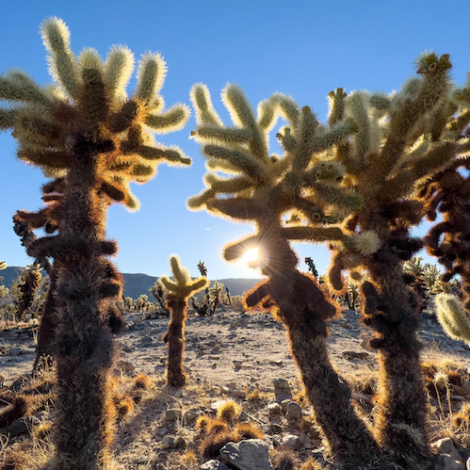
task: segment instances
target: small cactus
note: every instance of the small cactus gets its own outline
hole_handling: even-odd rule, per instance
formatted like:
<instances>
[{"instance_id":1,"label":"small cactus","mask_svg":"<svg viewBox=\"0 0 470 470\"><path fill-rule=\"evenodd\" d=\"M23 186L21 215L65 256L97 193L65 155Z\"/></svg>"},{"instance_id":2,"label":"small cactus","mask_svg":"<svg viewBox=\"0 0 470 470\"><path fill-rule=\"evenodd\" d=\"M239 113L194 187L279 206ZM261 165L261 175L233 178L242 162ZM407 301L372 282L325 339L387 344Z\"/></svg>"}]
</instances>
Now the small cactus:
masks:
<instances>
[{"instance_id":1,"label":"small cactus","mask_svg":"<svg viewBox=\"0 0 470 470\"><path fill-rule=\"evenodd\" d=\"M186 268L181 267L179 258L174 254L170 259L170 264L175 280L174 282L166 276L162 276L161 280L163 284L169 291L167 305L171 313L171 318L168 330L164 337L168 345L167 381L170 386L179 388L185 385L186 381L186 377L183 367L183 357L185 340L184 337L184 326L187 315L188 298L193 294L203 289L208 285L208 281L204 276L192 281L189 272Z\"/></svg>"}]
</instances>

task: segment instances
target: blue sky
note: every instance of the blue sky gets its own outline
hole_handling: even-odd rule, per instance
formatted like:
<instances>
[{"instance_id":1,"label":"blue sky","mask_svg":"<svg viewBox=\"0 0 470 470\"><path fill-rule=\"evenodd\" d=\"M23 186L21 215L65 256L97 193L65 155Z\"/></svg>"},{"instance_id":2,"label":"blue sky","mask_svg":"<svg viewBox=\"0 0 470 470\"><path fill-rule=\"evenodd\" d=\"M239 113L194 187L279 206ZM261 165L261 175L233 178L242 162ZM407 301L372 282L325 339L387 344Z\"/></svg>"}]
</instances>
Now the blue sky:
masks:
<instances>
[{"instance_id":1,"label":"blue sky","mask_svg":"<svg viewBox=\"0 0 470 470\"><path fill-rule=\"evenodd\" d=\"M253 106L277 91L293 96L301 106L308 105L325 121L327 110L327 93L341 86L348 91L359 89L392 91L414 72L413 61L424 49L451 54L453 79L462 84L470 65L468 54L468 1L361 1L240 0L146 1L34 1L25 1L0 3L0 73L16 66L21 68L42 84L50 82L45 59L46 54L39 35L39 27L44 18L54 15L62 18L71 30L71 48L76 54L86 47L95 47L103 57L113 44L126 44L137 57L149 50L162 53L167 63L168 71L163 93L167 107L179 101L189 104L189 90L194 83L203 82L209 86L216 109L228 124L228 114L220 101L220 91L228 82L240 85L245 91ZM108 236L118 241L119 249L116 263L121 272L142 273L158 276L169 273L168 258L175 252L193 275L197 275L196 265L200 259L205 261L210 278L261 277L258 272L243 266L224 262L220 254L223 245L253 231L252 227L212 217L204 212L188 212L185 201L203 189L204 162L197 144L187 138L195 125L193 117L183 130L160 137L159 141L167 145L176 144L194 161L191 168L171 168L160 165L157 177L147 184L133 187L133 191L141 202L141 210L133 215L117 205L111 207L108 218ZM2 173L0 215L0 259L12 266L21 266L31 262L13 231L11 218L18 209L35 210L41 206L40 187L45 181L40 171L16 160L14 140L7 132L0 135ZM305 255L313 258L320 273L325 271L329 261L328 251L319 245L296 244L303 270Z\"/></svg>"}]
</instances>

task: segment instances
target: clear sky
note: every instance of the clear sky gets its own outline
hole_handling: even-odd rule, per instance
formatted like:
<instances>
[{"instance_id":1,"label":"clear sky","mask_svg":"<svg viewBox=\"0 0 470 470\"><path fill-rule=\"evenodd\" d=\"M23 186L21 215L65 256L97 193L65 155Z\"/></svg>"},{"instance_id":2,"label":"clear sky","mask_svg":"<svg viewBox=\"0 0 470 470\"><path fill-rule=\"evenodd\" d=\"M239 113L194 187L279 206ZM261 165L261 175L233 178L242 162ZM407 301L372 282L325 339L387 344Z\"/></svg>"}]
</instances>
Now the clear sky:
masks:
<instances>
[{"instance_id":1,"label":"clear sky","mask_svg":"<svg viewBox=\"0 0 470 470\"><path fill-rule=\"evenodd\" d=\"M259 101L278 91L291 96L302 106L309 105L322 120L326 120L328 91L342 86L348 91L360 89L394 91L414 72L413 61L424 50L451 54L453 79L462 84L470 67L468 51L468 1L460 0L369 0L289 0L190 0L131 0L83 0L79 2L22 0L0 3L0 72L16 67L21 68L42 84L50 82L45 59L46 53L39 34L39 26L46 17L57 16L63 19L70 29L72 50L77 54L85 47L95 47L104 58L112 44L126 44L138 57L149 50L162 53L167 63L168 73L162 93L168 106L178 102L189 103L189 90L194 83L203 82L209 87L215 106L227 124L230 120L220 100L220 90L229 82L241 85L255 109ZM160 164L157 177L145 185L132 187L141 202L141 211L131 214L119 205L111 206L108 219L108 236L118 241L120 251L115 262L122 272L155 275L169 274L168 259L175 252L195 277L198 260L206 261L209 278L261 277L258 272L243 266L223 262L220 253L223 245L253 231L251 225L237 225L201 212L189 212L185 206L186 200L203 189L204 162L197 144L187 138L195 125L193 117L183 130L160 137L159 141L167 145L176 144L194 161L190 168L171 168ZM14 139L7 133L1 133L0 138L2 169L0 204L0 259L12 266L22 266L31 262L13 231L11 218L17 209L34 210L41 207L40 186L46 181L40 171L16 160ZM329 261L328 251L319 245L300 244L294 245L300 256L302 269L305 255L313 258L320 273L324 273Z\"/></svg>"}]
</instances>

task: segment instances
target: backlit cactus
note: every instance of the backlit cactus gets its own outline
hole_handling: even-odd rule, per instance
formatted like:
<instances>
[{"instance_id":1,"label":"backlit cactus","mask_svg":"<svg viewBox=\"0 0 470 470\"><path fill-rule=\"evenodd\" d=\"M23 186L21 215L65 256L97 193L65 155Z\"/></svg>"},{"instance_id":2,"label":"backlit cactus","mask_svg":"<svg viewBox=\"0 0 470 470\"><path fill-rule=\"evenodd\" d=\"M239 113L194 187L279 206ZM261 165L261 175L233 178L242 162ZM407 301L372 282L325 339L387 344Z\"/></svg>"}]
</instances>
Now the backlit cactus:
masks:
<instances>
[{"instance_id":1,"label":"backlit cactus","mask_svg":"<svg viewBox=\"0 0 470 470\"><path fill-rule=\"evenodd\" d=\"M155 175L158 163L190 164L177 148L165 148L153 141L153 132L161 133L181 129L190 114L185 105L176 105L165 113L163 100L159 93L166 73L165 63L159 55L146 54L139 63L136 88L131 96L127 98L126 87L132 74L134 61L132 53L125 47L114 47L104 62L94 49L86 49L77 57L71 52L68 29L60 19L52 18L43 23L41 32L49 57L50 71L55 83L52 87L41 87L22 71L13 70L0 78L0 99L7 101L10 107L0 109L0 125L2 129L12 129L18 144L17 156L27 163L40 167L46 176L54 178L45 191L46 213L41 211L29 217L36 227L51 223L51 233L57 228L58 234L40 238L29 245L28 255L38 258L53 258L57 276L57 313L58 331L55 346L57 354L58 392L53 440L57 451L52 467L84 469L111 467L112 461L109 449L113 438L114 408L112 404L110 374L115 348L108 322L114 308L113 301L121 295L121 278L108 258L116 253L117 247L115 242L105 240L106 213L110 203L121 202L130 210L138 209L138 202L129 189L130 182L145 183Z\"/></svg>"},{"instance_id":2,"label":"backlit cactus","mask_svg":"<svg viewBox=\"0 0 470 470\"><path fill-rule=\"evenodd\" d=\"M423 245L421 239L410 236L410 228L421 222L423 203L413 198L416 187L423 179L444 168L461 153L469 152L467 144L441 138L440 128L442 115L450 112L448 97L450 92L449 70L451 66L448 55L425 54L418 59L418 72L422 76L407 81L399 92L389 96L360 91L346 97L342 89L331 93L330 122L342 122L351 117L357 125L357 132L350 141L336 147L336 156L346 170L345 185L353 192L363 197L364 205L346 218L341 226L344 235L341 244L331 244L333 259L329 272L329 283L337 290L343 290L342 271L349 271L360 276L368 272L362 283L364 322L376 331L376 337L371 342L371 346L379 351L381 374L375 424L376 439L396 462L403 461L408 468L427 468L430 457L427 434L427 399L421 378L419 353L421 346L416 335L418 319L414 311L418 305L413 293L406 286L402 270L404 262L410 259Z\"/></svg>"},{"instance_id":3,"label":"backlit cactus","mask_svg":"<svg viewBox=\"0 0 470 470\"><path fill-rule=\"evenodd\" d=\"M160 277L162 284L168 289L169 293L167 301L167 305L171 313L171 318L168 330L165 336L165 341L168 345L168 355L167 380L169 385L178 388L184 386L186 382L186 376L184 372L183 363L184 346L185 342L184 335L184 328L187 315L188 299L193 295L206 287L209 282L205 277L200 277L194 280L192 280L187 269L182 267L179 258L174 254L170 259L170 265L175 281L165 276Z\"/></svg>"},{"instance_id":4,"label":"backlit cactus","mask_svg":"<svg viewBox=\"0 0 470 470\"><path fill-rule=\"evenodd\" d=\"M334 147L347 145L349 137L358 130L356 124L350 119L323 126L308 107L300 109L293 99L277 94L260 103L255 114L241 89L233 85L226 86L222 94L222 99L232 118L234 126L225 126L214 109L206 86L200 84L193 86L191 98L196 111L197 127L192 136L201 144L208 172L203 179L207 189L188 200L188 207L193 210L207 209L210 213L231 219L252 222L257 226L255 234L225 247L223 255L227 261L237 260L248 250L258 248L259 258L251 263L269 277L245 296L247 307L259 305L271 308L286 326L293 353L301 372L308 397L314 408L317 421L322 428L334 457L342 462L371 463L377 458L378 448L366 426L356 414L350 402L351 392L330 364L325 343L327 334L326 321L338 313L331 299L326 299L314 278L297 270L298 259L290 246L290 241L340 241L343 235L340 229L328 225L362 206L362 197L343 185L344 167L330 156ZM285 151L283 156L270 154L268 146L268 135L281 114L289 123L277 136ZM294 214L288 227L283 220L290 214ZM230 175L225 177L219 176L219 172Z\"/></svg>"}]
</instances>

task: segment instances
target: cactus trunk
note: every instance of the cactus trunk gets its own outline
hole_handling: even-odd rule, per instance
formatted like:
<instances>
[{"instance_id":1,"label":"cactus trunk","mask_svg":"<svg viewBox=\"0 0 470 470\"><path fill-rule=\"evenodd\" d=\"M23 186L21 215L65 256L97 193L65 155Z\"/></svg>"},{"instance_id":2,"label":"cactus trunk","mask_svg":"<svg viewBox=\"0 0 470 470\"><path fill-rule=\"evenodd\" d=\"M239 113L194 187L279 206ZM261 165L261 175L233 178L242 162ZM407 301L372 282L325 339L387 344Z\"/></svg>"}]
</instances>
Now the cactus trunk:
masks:
<instances>
[{"instance_id":1,"label":"cactus trunk","mask_svg":"<svg viewBox=\"0 0 470 470\"><path fill-rule=\"evenodd\" d=\"M112 401L110 373L115 351L105 309L107 295L103 293L107 277L106 270L109 263L104 259L99 242L103 241L107 204L98 196L96 171L100 157L92 145L79 136L68 151L71 164L63 205L63 217L60 222L59 237L66 237L70 242L59 268L57 291L59 309L56 347L58 390L53 438L56 449L56 456L52 463L53 469L99 470L111 467L111 459L109 449L113 438L114 408Z\"/></svg>"},{"instance_id":2,"label":"cactus trunk","mask_svg":"<svg viewBox=\"0 0 470 470\"><path fill-rule=\"evenodd\" d=\"M420 355L421 345L417 337L418 319L416 313L412 312L409 303L410 294L404 283L401 264L397 261L396 265L387 264L387 268L374 271L374 267L371 263L371 275L381 289L380 293L382 301L387 307L381 311L383 324L392 326L385 334L379 335L379 339L371 341L372 346L376 345L379 352L380 374L376 423L376 438L386 451L390 452L396 461L404 460L408 468L424 469L429 466L430 454L428 443L427 417L429 412L427 399L421 374ZM392 325L400 325L399 329ZM386 259L391 260L390 254Z\"/></svg>"},{"instance_id":3,"label":"cactus trunk","mask_svg":"<svg viewBox=\"0 0 470 470\"><path fill-rule=\"evenodd\" d=\"M338 375L332 366L326 347L327 328L326 320L336 314L336 307L328 301L312 276L302 274L295 268L296 258L287 240L280 235L276 237L276 232L272 227L272 219L265 221L270 229L263 238L263 232L260 228L260 237L270 241L262 246L266 249L269 266L264 269L264 273L270 276L270 294L278 307L278 315L286 327L293 355L301 373L307 396L314 410L316 419L324 433L334 459L344 464L371 464L379 459L379 448L372 434L356 413L351 402L351 392L348 386Z\"/></svg>"},{"instance_id":4,"label":"cactus trunk","mask_svg":"<svg viewBox=\"0 0 470 470\"><path fill-rule=\"evenodd\" d=\"M57 269L55 265L49 270L50 286L49 291L45 302L43 308L40 321L37 338L37 347L36 356L32 370L32 374L35 375L41 367L41 361L45 360L47 365L51 365L52 361L52 357L54 352L53 345L55 339L57 326L56 298L57 280Z\"/></svg>"},{"instance_id":5,"label":"cactus trunk","mask_svg":"<svg viewBox=\"0 0 470 470\"><path fill-rule=\"evenodd\" d=\"M171 320L168 331L166 335L166 339L168 344L168 360L167 377L168 385L178 388L183 387L186 382L186 376L183 367L184 339L184 323L187 317L186 313L187 303L186 299L175 299L175 305L171 309Z\"/></svg>"}]
</instances>

